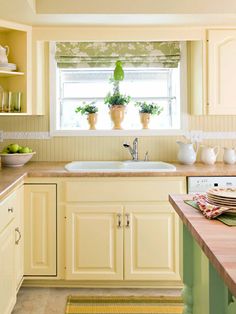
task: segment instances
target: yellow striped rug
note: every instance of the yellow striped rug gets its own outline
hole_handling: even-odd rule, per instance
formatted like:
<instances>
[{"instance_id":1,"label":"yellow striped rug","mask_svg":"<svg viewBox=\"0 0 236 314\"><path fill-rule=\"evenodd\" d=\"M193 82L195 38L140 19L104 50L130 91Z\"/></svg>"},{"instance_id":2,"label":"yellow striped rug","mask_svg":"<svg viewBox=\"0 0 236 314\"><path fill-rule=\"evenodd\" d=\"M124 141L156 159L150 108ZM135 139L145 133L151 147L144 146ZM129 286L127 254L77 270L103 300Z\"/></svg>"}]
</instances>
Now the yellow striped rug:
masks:
<instances>
[{"instance_id":1,"label":"yellow striped rug","mask_svg":"<svg viewBox=\"0 0 236 314\"><path fill-rule=\"evenodd\" d=\"M181 297L167 297L161 296L157 297L139 296L105 296L69 296L67 300L66 310L65 314L130 314L181 314L183 310L183 303Z\"/></svg>"}]
</instances>

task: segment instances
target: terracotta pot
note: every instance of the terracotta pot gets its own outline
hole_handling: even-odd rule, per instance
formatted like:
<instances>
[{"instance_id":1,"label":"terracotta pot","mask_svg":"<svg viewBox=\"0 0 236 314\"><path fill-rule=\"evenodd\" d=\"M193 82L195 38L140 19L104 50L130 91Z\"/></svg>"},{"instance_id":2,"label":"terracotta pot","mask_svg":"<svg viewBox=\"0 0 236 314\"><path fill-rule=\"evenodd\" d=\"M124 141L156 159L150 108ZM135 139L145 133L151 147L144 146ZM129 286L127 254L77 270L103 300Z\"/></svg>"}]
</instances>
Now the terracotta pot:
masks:
<instances>
[{"instance_id":1,"label":"terracotta pot","mask_svg":"<svg viewBox=\"0 0 236 314\"><path fill-rule=\"evenodd\" d=\"M97 118L97 114L95 113L90 113L92 114L88 114L87 119L88 122L90 127L88 128L91 130L95 130L96 128Z\"/></svg>"},{"instance_id":2,"label":"terracotta pot","mask_svg":"<svg viewBox=\"0 0 236 314\"><path fill-rule=\"evenodd\" d=\"M148 129L148 125L149 125L151 114L147 113L140 113L140 120L143 127L143 129Z\"/></svg>"},{"instance_id":3,"label":"terracotta pot","mask_svg":"<svg viewBox=\"0 0 236 314\"><path fill-rule=\"evenodd\" d=\"M123 105L115 105L110 107L110 113L111 119L113 123L113 129L122 129L122 127L121 125L124 119L125 113L125 106Z\"/></svg>"}]
</instances>

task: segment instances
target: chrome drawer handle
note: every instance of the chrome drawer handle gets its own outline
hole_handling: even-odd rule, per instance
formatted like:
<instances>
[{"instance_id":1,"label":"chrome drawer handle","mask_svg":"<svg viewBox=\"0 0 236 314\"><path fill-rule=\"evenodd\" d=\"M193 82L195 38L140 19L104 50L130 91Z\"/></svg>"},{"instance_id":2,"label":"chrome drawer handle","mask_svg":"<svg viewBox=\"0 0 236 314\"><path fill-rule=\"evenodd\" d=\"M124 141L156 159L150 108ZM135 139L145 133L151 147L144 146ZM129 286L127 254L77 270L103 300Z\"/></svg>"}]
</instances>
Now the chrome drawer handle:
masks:
<instances>
[{"instance_id":1,"label":"chrome drawer handle","mask_svg":"<svg viewBox=\"0 0 236 314\"><path fill-rule=\"evenodd\" d=\"M14 209L15 208L12 207L8 208L8 210L9 214L10 212L13 213Z\"/></svg>"},{"instance_id":2,"label":"chrome drawer handle","mask_svg":"<svg viewBox=\"0 0 236 314\"><path fill-rule=\"evenodd\" d=\"M122 227L121 214L117 214L117 218L118 220L117 224L117 228L121 228Z\"/></svg>"},{"instance_id":3,"label":"chrome drawer handle","mask_svg":"<svg viewBox=\"0 0 236 314\"><path fill-rule=\"evenodd\" d=\"M15 240L15 244L18 245L20 240L22 236L21 237L21 233L18 227L16 229L15 227L15 232L18 233L18 239Z\"/></svg>"},{"instance_id":4,"label":"chrome drawer handle","mask_svg":"<svg viewBox=\"0 0 236 314\"><path fill-rule=\"evenodd\" d=\"M126 228L130 228L130 214L125 214L126 218L126 227L125 225Z\"/></svg>"}]
</instances>

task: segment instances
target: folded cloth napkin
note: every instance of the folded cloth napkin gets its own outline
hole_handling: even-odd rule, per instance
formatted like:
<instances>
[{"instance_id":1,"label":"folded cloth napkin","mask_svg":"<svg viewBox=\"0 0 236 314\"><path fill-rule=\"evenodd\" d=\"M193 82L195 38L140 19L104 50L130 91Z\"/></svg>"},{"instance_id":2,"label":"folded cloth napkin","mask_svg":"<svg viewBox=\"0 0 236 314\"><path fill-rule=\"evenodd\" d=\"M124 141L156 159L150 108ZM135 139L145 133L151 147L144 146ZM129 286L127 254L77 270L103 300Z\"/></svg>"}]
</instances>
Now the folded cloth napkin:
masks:
<instances>
[{"instance_id":1,"label":"folded cloth napkin","mask_svg":"<svg viewBox=\"0 0 236 314\"><path fill-rule=\"evenodd\" d=\"M207 199L206 194L200 194L196 193L193 197L193 199L197 204L200 210L207 219L213 219L225 212L230 210L230 208L228 207L214 205L209 203Z\"/></svg>"}]
</instances>

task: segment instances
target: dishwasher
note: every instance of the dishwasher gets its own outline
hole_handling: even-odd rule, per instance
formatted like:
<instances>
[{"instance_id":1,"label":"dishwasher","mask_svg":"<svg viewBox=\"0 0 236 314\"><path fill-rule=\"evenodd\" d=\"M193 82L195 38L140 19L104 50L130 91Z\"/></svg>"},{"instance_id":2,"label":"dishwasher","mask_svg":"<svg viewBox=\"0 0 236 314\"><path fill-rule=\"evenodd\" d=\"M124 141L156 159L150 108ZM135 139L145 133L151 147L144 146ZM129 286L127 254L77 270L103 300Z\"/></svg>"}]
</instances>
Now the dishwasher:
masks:
<instances>
[{"instance_id":1,"label":"dishwasher","mask_svg":"<svg viewBox=\"0 0 236 314\"><path fill-rule=\"evenodd\" d=\"M216 187L236 187L236 176L229 176L225 177L217 176L197 177L193 177L189 176L191 177L187 177L187 191L189 194L198 193L203 193L207 191L208 189Z\"/></svg>"}]
</instances>

